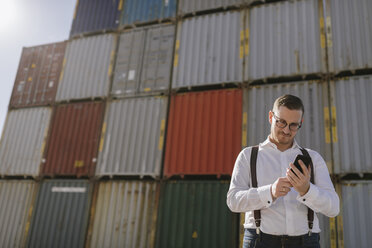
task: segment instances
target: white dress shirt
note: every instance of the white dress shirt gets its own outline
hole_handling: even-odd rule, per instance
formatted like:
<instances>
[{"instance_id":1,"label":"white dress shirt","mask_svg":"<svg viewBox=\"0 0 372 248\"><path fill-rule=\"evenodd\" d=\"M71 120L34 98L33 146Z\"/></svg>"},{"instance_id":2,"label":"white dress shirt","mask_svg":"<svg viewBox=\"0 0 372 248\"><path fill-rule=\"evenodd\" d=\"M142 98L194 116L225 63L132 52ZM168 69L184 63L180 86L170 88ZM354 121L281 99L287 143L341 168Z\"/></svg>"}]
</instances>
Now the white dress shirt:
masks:
<instances>
[{"instance_id":1,"label":"white dress shirt","mask_svg":"<svg viewBox=\"0 0 372 248\"><path fill-rule=\"evenodd\" d=\"M261 223L260 230L265 233L276 235L287 235L294 236L306 234L309 230L307 216L308 206L316 213L321 213L332 218L339 213L339 198L335 190L329 175L328 169L324 160L317 152L307 149L312 159L314 171L314 180L315 184L310 183L310 187L307 193L301 197L293 187L286 196L280 197L273 201L270 189L271 185L276 181L278 177L286 177L286 172L290 163L294 161L296 156L302 153L298 144L295 140L292 147L283 152L277 149L276 145L268 140L260 144L259 148L256 167L258 188L251 188L250 158L251 154L251 147L243 149L238 156L234 166L229 190L227 194L227 204L231 211L236 212L245 212L245 221L244 228L256 228L253 210L261 210ZM319 221L315 213L313 231L317 233L321 231L319 227Z\"/></svg>"}]
</instances>

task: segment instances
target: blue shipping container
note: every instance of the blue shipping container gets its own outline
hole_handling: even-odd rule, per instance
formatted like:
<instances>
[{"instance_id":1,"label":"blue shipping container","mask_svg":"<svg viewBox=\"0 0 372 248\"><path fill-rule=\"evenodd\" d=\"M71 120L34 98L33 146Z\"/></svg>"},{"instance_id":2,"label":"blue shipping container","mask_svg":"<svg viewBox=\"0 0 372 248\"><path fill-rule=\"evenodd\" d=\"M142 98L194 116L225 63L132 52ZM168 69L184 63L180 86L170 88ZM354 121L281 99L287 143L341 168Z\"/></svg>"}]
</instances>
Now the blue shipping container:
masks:
<instances>
[{"instance_id":1,"label":"blue shipping container","mask_svg":"<svg viewBox=\"0 0 372 248\"><path fill-rule=\"evenodd\" d=\"M84 33L96 32L101 30L103 31L116 29L118 26L123 3L124 0L109 0L111 1L103 0L77 0L73 21L70 33L70 37L73 37L79 34Z\"/></svg>"},{"instance_id":2,"label":"blue shipping container","mask_svg":"<svg viewBox=\"0 0 372 248\"><path fill-rule=\"evenodd\" d=\"M166 19L175 17L177 8L176 7L176 0L126 0L125 3L123 13L121 20L121 25L124 26L131 24L136 24L155 21L160 21Z\"/></svg>"}]
</instances>

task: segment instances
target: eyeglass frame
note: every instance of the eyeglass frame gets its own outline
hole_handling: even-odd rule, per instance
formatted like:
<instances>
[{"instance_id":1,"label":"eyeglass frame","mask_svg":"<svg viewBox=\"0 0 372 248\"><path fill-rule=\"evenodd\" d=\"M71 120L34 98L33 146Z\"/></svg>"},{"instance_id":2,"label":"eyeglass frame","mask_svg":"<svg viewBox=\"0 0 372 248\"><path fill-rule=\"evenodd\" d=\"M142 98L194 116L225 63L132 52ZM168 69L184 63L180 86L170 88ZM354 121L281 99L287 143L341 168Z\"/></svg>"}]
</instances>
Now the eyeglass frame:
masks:
<instances>
[{"instance_id":1,"label":"eyeglass frame","mask_svg":"<svg viewBox=\"0 0 372 248\"><path fill-rule=\"evenodd\" d=\"M289 130L295 132L299 130L302 126L302 121L299 123L292 123L288 124L284 119L282 119L279 117L275 115L274 111L270 111L273 113L273 116L275 120L275 125L279 128L284 129L287 125L289 126ZM292 130L291 127L292 124L298 125L298 128L296 130ZM281 124L286 124L282 127L278 126L278 122L283 123Z\"/></svg>"}]
</instances>

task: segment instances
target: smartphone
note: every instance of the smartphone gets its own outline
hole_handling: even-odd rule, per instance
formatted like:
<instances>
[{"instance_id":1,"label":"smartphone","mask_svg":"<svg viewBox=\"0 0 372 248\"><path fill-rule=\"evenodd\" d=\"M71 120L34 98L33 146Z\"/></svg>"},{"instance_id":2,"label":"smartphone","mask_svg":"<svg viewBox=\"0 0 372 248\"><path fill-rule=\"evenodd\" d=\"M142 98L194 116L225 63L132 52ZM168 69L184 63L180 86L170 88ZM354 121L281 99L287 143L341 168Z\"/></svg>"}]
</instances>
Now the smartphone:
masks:
<instances>
[{"instance_id":1,"label":"smartphone","mask_svg":"<svg viewBox=\"0 0 372 248\"><path fill-rule=\"evenodd\" d=\"M303 173L303 171L299 163L299 159L300 160L304 163L307 168L311 165L310 164L311 158L308 156L298 154L293 164L295 165L298 170L302 173ZM292 169L291 170L295 173Z\"/></svg>"}]
</instances>

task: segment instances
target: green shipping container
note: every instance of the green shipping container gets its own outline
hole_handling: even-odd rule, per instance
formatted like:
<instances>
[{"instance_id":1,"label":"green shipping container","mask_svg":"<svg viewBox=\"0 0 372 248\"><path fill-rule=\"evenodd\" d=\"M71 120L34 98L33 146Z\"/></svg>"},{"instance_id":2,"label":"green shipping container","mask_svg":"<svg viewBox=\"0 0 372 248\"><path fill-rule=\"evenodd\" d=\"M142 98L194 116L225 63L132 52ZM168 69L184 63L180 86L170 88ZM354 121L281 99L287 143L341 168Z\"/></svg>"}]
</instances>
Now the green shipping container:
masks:
<instances>
[{"instance_id":1,"label":"green shipping container","mask_svg":"<svg viewBox=\"0 0 372 248\"><path fill-rule=\"evenodd\" d=\"M229 186L229 182L213 181L171 181L162 185L161 190L159 212L156 237L156 247L162 248L169 247L175 248L180 247L186 248L211 247L237 247L238 235L238 215L231 212L226 205L226 196Z\"/></svg>"}]
</instances>

